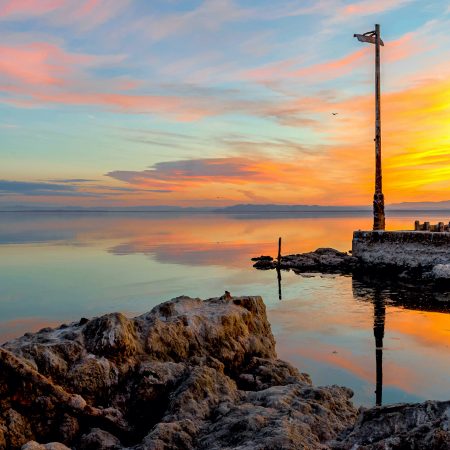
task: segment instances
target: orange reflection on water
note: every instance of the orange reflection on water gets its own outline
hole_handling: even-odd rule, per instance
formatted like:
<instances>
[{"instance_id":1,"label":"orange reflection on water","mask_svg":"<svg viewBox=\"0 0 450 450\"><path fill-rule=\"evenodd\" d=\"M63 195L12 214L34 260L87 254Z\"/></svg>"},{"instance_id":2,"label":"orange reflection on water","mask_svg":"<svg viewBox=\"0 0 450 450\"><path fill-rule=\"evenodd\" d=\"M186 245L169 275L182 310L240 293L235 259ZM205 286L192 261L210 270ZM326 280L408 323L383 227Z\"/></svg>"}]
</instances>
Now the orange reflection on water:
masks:
<instances>
[{"instance_id":1,"label":"orange reflection on water","mask_svg":"<svg viewBox=\"0 0 450 450\"><path fill-rule=\"evenodd\" d=\"M266 215L182 214L94 214L30 215L24 214L14 218L13 224L8 224L8 215L0 226L0 235L6 232L6 242L9 232L11 243L51 243L62 242L66 245L84 245L106 247L114 254L135 254L139 253L155 255L159 261L187 264L213 264L231 267L246 266L249 258L263 254L276 256L278 237L282 237L282 253L287 254L312 251L319 247L333 247L343 251L350 251L353 229L370 229L372 225L370 211L359 217L339 217L339 215L319 217L306 214L294 216L289 214ZM417 216L390 218L388 214L387 229L411 229Z\"/></svg>"},{"instance_id":2,"label":"orange reflection on water","mask_svg":"<svg viewBox=\"0 0 450 450\"><path fill-rule=\"evenodd\" d=\"M375 316L370 294L355 308L351 294L346 288L345 281L341 280L334 293L331 284L308 295L308 285L300 293L297 299L277 305L269 311L270 320L277 325L277 345L279 357L296 362L300 370L311 371L311 361L326 367L338 367L358 378L375 385L376 372L375 341L373 330ZM383 360L384 387L392 387L420 396L424 389L424 381L428 379L430 367L433 367L433 384L431 388L437 396L439 392L448 395L448 373L450 373L450 360L448 356L450 341L450 314L446 312L438 312L409 309L406 304L402 307L385 305Z\"/></svg>"},{"instance_id":3,"label":"orange reflection on water","mask_svg":"<svg viewBox=\"0 0 450 450\"><path fill-rule=\"evenodd\" d=\"M280 357L291 361L302 370L312 373L315 382L332 383L337 381L326 377L330 369L337 368L347 375L342 384L358 379L354 390L361 389L358 383L373 384L375 379L374 301L379 288L386 308L383 360L385 385L423 397L437 398L450 391L449 374L450 317L448 313L427 311L427 300L422 306L409 295L397 295L394 287L376 287L350 277L303 278L292 273L282 272L283 302L278 302L276 271L264 272L253 270L250 257L265 254L276 255L278 236L283 238L283 254L311 251L319 247L333 247L344 251L350 249L353 229L371 229L372 221L369 213L348 217L279 214L275 215L171 214L30 214L4 215L0 224L0 285L0 312L5 319L0 324L0 341L50 324L57 324L115 310L133 310L135 314L145 312L158 303L181 294L206 297L222 294L225 289L236 295L261 294L266 302ZM437 222L446 218L426 214L387 218L388 229L411 229L415 219ZM49 322L40 318L47 315Z\"/></svg>"}]
</instances>

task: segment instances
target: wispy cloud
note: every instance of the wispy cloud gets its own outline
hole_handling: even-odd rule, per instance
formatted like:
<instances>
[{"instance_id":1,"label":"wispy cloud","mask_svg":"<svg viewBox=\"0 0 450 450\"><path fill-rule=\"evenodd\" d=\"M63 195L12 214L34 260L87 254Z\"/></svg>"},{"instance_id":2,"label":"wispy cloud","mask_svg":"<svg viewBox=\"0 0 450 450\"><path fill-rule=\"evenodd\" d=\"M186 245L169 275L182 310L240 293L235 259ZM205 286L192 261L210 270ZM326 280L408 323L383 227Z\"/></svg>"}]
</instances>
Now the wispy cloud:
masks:
<instances>
[{"instance_id":1,"label":"wispy cloud","mask_svg":"<svg viewBox=\"0 0 450 450\"><path fill-rule=\"evenodd\" d=\"M14 196L27 197L44 197L47 199L54 197L95 197L102 198L133 194L136 195L151 193L163 194L172 192L168 189L155 189L123 186L100 184L96 183L92 184L90 182L96 180L78 179L68 179L66 180L50 180L50 182L7 180L0 180L0 197Z\"/></svg>"},{"instance_id":2,"label":"wispy cloud","mask_svg":"<svg viewBox=\"0 0 450 450\"><path fill-rule=\"evenodd\" d=\"M210 32L220 30L226 23L250 19L253 13L252 9L240 7L234 0L209 0L207 1L202 1L197 7L185 12L179 12L156 16L150 16L144 17L135 27L141 29L152 40L157 41L165 38L169 36L188 34L192 33L192 30L200 31L205 30Z\"/></svg>"},{"instance_id":3,"label":"wispy cloud","mask_svg":"<svg viewBox=\"0 0 450 450\"><path fill-rule=\"evenodd\" d=\"M41 182L31 182L8 180L0 180L0 196L15 194L29 196L91 196L94 194L87 192L84 193L78 192L74 186L62 184Z\"/></svg>"},{"instance_id":4,"label":"wispy cloud","mask_svg":"<svg viewBox=\"0 0 450 450\"><path fill-rule=\"evenodd\" d=\"M85 183L97 181L97 180L88 179L78 178L74 178L72 179L57 179L49 180L50 182L59 183L70 183L68 184L77 183Z\"/></svg>"},{"instance_id":5,"label":"wispy cloud","mask_svg":"<svg viewBox=\"0 0 450 450\"><path fill-rule=\"evenodd\" d=\"M122 0L113 2L104 0L3 0L0 3L0 20L7 21L14 21L27 20L31 18L36 19L40 19L51 25L61 27L67 25L75 25L84 30L98 26L106 22L117 15L129 5L129 0Z\"/></svg>"}]
</instances>

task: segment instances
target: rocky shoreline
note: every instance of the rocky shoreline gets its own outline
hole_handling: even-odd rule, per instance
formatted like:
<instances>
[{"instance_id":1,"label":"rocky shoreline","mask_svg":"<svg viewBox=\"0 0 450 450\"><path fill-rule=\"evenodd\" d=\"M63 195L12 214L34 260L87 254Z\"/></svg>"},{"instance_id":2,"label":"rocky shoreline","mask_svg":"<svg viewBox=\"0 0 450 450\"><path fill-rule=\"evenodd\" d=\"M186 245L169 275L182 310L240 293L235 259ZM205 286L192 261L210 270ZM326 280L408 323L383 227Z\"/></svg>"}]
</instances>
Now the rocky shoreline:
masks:
<instances>
[{"instance_id":1,"label":"rocky shoreline","mask_svg":"<svg viewBox=\"0 0 450 450\"><path fill-rule=\"evenodd\" d=\"M285 270L291 270L298 273L310 272L325 273L350 274L360 266L358 259L345 252L341 252L332 248L319 248L312 252L282 256L279 262L270 256L263 256L251 258L255 262L253 266L258 269L266 270L279 268Z\"/></svg>"},{"instance_id":2,"label":"rocky shoreline","mask_svg":"<svg viewBox=\"0 0 450 450\"><path fill-rule=\"evenodd\" d=\"M207 300L180 297L153 308L150 312L129 320L119 312L107 315L25 335L0 346L0 449L50 450L81 449L133 449L137 450L182 449L247 449L450 449L450 401L395 405L365 410L355 408L351 401L352 393L348 388L336 386L318 387L313 385L308 375L300 372L288 363L277 359L274 340L261 297L232 297L228 295Z\"/></svg>"},{"instance_id":3,"label":"rocky shoreline","mask_svg":"<svg viewBox=\"0 0 450 450\"><path fill-rule=\"evenodd\" d=\"M305 253L282 256L279 262L270 256L264 255L252 258L254 268L261 270L268 270L272 269L291 270L296 273L300 274L305 273L324 273L345 275L370 276L377 278L413 281L418 281L422 283L431 283L445 285L447 288L450 283L450 264L424 265L419 264L413 265L403 264L405 265L383 263L379 262L370 263L354 256L350 253L342 252L332 248L319 248L314 251Z\"/></svg>"}]
</instances>

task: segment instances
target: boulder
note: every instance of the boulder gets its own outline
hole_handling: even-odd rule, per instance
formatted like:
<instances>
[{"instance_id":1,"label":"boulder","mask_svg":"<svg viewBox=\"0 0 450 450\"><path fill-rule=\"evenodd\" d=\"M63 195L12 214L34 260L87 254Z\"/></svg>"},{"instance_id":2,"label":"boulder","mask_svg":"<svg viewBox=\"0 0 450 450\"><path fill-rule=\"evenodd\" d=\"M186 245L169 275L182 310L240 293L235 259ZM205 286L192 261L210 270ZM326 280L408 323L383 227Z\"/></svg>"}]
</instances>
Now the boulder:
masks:
<instances>
[{"instance_id":1,"label":"boulder","mask_svg":"<svg viewBox=\"0 0 450 450\"><path fill-rule=\"evenodd\" d=\"M380 408L372 408L361 413L356 424L340 436L337 441L331 444L332 448L338 450L348 450L353 449L376 450L380 449L387 450L419 449L440 450L450 450L450 401L439 402L435 401L428 401L420 404L401 404L385 406Z\"/></svg>"}]
</instances>

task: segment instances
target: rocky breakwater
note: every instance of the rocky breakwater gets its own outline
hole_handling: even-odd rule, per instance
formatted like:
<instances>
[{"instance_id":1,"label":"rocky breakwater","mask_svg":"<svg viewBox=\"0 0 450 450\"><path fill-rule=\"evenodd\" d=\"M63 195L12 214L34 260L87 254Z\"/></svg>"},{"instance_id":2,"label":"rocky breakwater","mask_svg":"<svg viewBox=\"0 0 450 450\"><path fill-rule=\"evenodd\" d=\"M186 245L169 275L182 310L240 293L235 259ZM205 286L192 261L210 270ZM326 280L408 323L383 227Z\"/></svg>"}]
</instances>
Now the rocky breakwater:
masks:
<instances>
[{"instance_id":1,"label":"rocky breakwater","mask_svg":"<svg viewBox=\"0 0 450 450\"><path fill-rule=\"evenodd\" d=\"M294 272L299 274L314 273L364 276L369 275L374 279L378 278L386 280L390 279L398 281L429 283L448 288L450 284L450 259L445 259L441 256L435 260L440 264L430 263L430 258L423 258L420 252L414 247L414 257L404 251L398 250L389 252L375 245L365 252L361 250L362 244L357 252L342 252L332 248L319 248L311 252L282 256L279 262L270 256L261 256L252 258L254 268L261 270L280 269ZM428 253L433 254L432 248ZM408 254L408 259L403 255Z\"/></svg>"},{"instance_id":2,"label":"rocky breakwater","mask_svg":"<svg viewBox=\"0 0 450 450\"><path fill-rule=\"evenodd\" d=\"M350 401L351 390L337 386L314 387L309 377L276 357L275 344L261 297L232 297L228 295L205 301L183 297L161 304L148 313L132 319L115 313L25 335L0 347L0 448L32 450L100 449L237 449L416 448L396 445L406 442L404 436L427 445L419 448L448 448L435 446L449 444L448 423L450 404L432 402L429 406L401 406L394 412L360 415ZM392 445L386 439L399 438Z\"/></svg>"},{"instance_id":3,"label":"rocky breakwater","mask_svg":"<svg viewBox=\"0 0 450 450\"><path fill-rule=\"evenodd\" d=\"M282 256L280 262L269 256L263 256L252 258L255 268L265 270L278 268L285 270L292 270L297 273L312 272L346 274L350 274L359 267L359 260L348 253L338 251L332 248L319 248L312 252Z\"/></svg>"}]
</instances>

